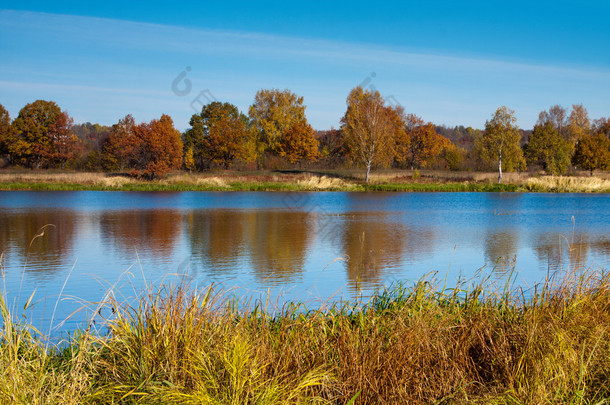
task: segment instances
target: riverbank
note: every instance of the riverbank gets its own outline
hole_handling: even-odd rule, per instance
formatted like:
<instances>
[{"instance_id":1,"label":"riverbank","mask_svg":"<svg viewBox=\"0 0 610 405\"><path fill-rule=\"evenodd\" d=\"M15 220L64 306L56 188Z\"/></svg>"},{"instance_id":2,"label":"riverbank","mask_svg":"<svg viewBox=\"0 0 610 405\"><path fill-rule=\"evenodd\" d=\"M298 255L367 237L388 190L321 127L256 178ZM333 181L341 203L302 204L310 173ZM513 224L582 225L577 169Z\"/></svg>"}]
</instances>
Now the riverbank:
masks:
<instances>
[{"instance_id":1,"label":"riverbank","mask_svg":"<svg viewBox=\"0 0 610 405\"><path fill-rule=\"evenodd\" d=\"M527 174L510 173L505 175L504 184L496 184L496 173L463 173L430 171L424 172L412 171L391 171L374 174L369 184L365 183L358 172L337 170L333 171L278 171L190 173L175 173L164 179L148 181L134 179L122 174L64 172L0 171L0 190L74 191L79 190L122 191L316 191L356 191L455 192L465 191L480 192L610 192L610 180L606 173L596 176L531 176Z\"/></svg>"},{"instance_id":2,"label":"riverbank","mask_svg":"<svg viewBox=\"0 0 610 405\"><path fill-rule=\"evenodd\" d=\"M494 285L488 280L447 289L427 279L410 286L396 286L375 296L367 305L333 305L328 308L308 310L304 303L289 303L271 312L265 299L245 305L219 292L190 290L187 286L165 287L150 292L128 307L111 300L99 305L92 302L97 323L109 322L109 333L100 336L87 330L76 331L71 340L59 348L50 345L24 321L12 318L6 305L7 297L0 299L4 327L0 332L0 403L130 404L209 403L326 403L330 404L441 403L605 403L610 397L610 338L610 281L608 273L590 271L584 274L571 274L528 291Z\"/></svg>"}]
</instances>

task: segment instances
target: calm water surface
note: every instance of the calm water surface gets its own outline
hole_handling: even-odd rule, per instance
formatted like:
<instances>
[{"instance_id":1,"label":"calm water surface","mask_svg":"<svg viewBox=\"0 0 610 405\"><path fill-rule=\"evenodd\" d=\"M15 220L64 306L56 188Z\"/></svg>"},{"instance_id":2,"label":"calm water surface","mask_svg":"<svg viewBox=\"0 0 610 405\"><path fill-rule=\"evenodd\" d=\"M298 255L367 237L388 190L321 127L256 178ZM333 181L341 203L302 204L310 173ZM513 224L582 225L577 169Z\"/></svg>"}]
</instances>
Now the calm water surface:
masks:
<instances>
[{"instance_id":1,"label":"calm water surface","mask_svg":"<svg viewBox=\"0 0 610 405\"><path fill-rule=\"evenodd\" d=\"M513 268L517 273L516 283L527 287L544 280L548 273L576 268L610 268L610 196L598 194L449 193L306 193L193 192L171 193L103 192L0 192L0 246L3 283L9 302L18 312L35 289L34 307L25 314L45 332L51 327L51 316L60 296L54 320L54 333L71 330L88 315L83 311L67 317L86 302L100 302L110 287L127 298L136 296L146 283L158 284L166 280L187 279L199 287L214 283L221 288L236 288L237 295L258 297L269 292L276 303L295 298L315 306L330 300L355 299L396 281L414 281L431 272L450 282L484 273L501 282Z\"/></svg>"}]
</instances>

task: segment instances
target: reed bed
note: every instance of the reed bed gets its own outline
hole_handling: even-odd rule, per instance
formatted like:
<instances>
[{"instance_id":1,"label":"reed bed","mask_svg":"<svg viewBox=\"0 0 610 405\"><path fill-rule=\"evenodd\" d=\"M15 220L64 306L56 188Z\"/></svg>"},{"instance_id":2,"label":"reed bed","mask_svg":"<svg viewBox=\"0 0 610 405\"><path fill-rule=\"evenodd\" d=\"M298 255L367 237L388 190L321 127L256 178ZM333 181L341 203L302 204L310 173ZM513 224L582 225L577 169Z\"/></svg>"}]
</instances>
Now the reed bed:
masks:
<instances>
[{"instance_id":1,"label":"reed bed","mask_svg":"<svg viewBox=\"0 0 610 405\"><path fill-rule=\"evenodd\" d=\"M566 192L581 192L586 193L597 192L610 193L610 180L597 177L580 177L558 176L545 176L538 178L530 178L525 183L527 190L532 191Z\"/></svg>"},{"instance_id":2,"label":"reed bed","mask_svg":"<svg viewBox=\"0 0 610 405\"><path fill-rule=\"evenodd\" d=\"M82 329L61 345L53 345L24 321L16 319L7 309L5 296L0 301L3 323L0 335L0 403L57 404L314 404L461 403L538 404L558 403L599 404L610 401L610 277L604 271L589 271L552 279L527 291L507 285L498 287L488 280L460 283L456 288L447 288L427 278L411 285L397 285L379 292L367 303L339 303L312 310L302 303L286 303L283 307L271 309L267 301L243 302L212 289L196 290L184 285L168 285L148 290L140 299L128 305L109 299L104 310L108 332L101 334Z\"/></svg>"},{"instance_id":3,"label":"reed bed","mask_svg":"<svg viewBox=\"0 0 610 405\"><path fill-rule=\"evenodd\" d=\"M306 190L343 190L354 187L354 185L346 182L341 179L337 178L328 177L323 175L324 176L309 176L301 180L297 181L298 186Z\"/></svg>"}]
</instances>

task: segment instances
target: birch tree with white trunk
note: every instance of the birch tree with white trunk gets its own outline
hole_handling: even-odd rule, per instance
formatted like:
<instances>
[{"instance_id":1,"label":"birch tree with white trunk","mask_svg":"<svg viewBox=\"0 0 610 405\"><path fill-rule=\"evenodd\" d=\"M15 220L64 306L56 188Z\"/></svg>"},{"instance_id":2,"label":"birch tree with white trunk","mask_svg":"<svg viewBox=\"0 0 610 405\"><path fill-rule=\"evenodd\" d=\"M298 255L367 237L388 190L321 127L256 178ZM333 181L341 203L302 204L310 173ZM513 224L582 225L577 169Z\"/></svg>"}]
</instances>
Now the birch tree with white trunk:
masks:
<instances>
[{"instance_id":1,"label":"birch tree with white trunk","mask_svg":"<svg viewBox=\"0 0 610 405\"><path fill-rule=\"evenodd\" d=\"M347 110L342 120L342 128L344 132L346 146L351 159L355 162L362 165L366 168L365 182L369 183L371 170L377 166L386 167L390 165L394 155L394 149L397 133L402 130L403 122L397 109L385 105L385 101L377 91L364 90L359 86L351 91L347 99Z\"/></svg>"},{"instance_id":2,"label":"birch tree with white trunk","mask_svg":"<svg viewBox=\"0 0 610 405\"><path fill-rule=\"evenodd\" d=\"M498 108L490 120L486 122L484 132L475 142L475 148L482 158L489 162L497 162L498 172L498 183L502 183L503 170L510 171L517 169L525 170L525 159L520 144L522 135L517 125L517 121L514 111L504 106Z\"/></svg>"}]
</instances>

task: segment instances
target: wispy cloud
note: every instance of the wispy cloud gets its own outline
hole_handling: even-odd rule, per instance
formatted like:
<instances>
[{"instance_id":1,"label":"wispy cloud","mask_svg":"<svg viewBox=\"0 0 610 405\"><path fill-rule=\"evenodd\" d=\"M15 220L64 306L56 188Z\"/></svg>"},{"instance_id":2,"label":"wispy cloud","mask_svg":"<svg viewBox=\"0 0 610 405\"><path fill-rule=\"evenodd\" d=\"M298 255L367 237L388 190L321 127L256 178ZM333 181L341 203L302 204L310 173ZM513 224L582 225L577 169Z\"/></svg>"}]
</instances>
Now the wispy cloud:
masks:
<instances>
[{"instance_id":1,"label":"wispy cloud","mask_svg":"<svg viewBox=\"0 0 610 405\"><path fill-rule=\"evenodd\" d=\"M95 93L97 106L106 104L98 98L107 96L114 112L125 107L124 114L132 112L134 100L140 99L143 106L150 106L152 97L156 103L150 114L170 113L183 128L192 112L189 97L179 98L170 91L171 81L189 65L194 92L208 88L218 97L236 104L244 111L260 87L287 87L305 97L309 119L320 129L337 124L345 108L344 100L349 90L375 71L375 78L370 82L385 95L392 95L410 110L438 123L480 126L498 105L507 104L516 109L525 126L532 124L538 111L556 103L585 102L593 115L610 114L610 102L605 96L610 89L610 69L582 66L554 66L534 61L516 61L484 56L462 56L347 42L288 37L267 34L199 29L106 19L4 10L0 12L1 56L6 62L0 66L2 101L14 109L37 96L37 92L52 96L61 93L65 102L84 103ZM117 120L116 116L105 116L101 113L87 120ZM66 106L76 112L80 106Z\"/></svg>"}]
</instances>

